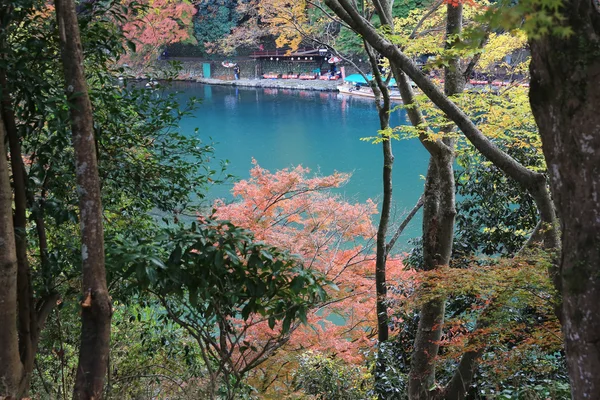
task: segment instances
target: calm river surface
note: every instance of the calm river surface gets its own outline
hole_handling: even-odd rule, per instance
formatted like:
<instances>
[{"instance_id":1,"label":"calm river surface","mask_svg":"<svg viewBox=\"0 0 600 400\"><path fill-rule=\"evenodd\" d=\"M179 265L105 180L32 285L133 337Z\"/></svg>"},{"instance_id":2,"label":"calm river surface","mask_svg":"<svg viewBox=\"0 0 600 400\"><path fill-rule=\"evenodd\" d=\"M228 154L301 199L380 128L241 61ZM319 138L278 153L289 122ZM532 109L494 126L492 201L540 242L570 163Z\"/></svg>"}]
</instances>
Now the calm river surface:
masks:
<instances>
[{"instance_id":1,"label":"calm river surface","mask_svg":"<svg viewBox=\"0 0 600 400\"><path fill-rule=\"evenodd\" d=\"M177 82L173 88L181 92L181 100L193 96L202 99L202 103L191 117L185 118L180 125L184 133L192 135L197 126L203 141L210 137L215 143L215 158L229 161L228 173L242 179L248 178L252 158L256 159L261 166L272 171L300 164L322 174L329 174L336 171L353 173L350 182L340 190L343 196L350 201L364 201L369 198L379 202L382 191L381 175L382 165L382 147L359 139L377 135L378 121L377 112L371 100L345 97L336 93L262 88L256 89L205 85L197 83ZM428 159L428 155L417 140L403 140L393 142L395 159L393 174L395 214L399 218L404 211L413 207L422 192ZM222 197L230 198L230 186L213 188L209 194L210 198ZM420 217L415 219L407 229L404 238L413 237L420 233ZM404 111L396 111L392 117L392 124L397 125L405 122ZM399 241L402 248L405 241Z\"/></svg>"}]
</instances>

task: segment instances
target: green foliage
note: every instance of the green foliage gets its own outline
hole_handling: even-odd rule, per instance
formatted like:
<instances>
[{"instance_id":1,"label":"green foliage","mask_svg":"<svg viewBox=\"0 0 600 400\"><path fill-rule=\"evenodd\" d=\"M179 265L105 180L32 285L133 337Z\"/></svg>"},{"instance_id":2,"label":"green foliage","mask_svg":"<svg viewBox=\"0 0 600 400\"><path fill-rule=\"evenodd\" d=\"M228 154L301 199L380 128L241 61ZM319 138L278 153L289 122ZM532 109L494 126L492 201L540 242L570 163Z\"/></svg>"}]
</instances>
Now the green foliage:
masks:
<instances>
[{"instance_id":1,"label":"green foliage","mask_svg":"<svg viewBox=\"0 0 600 400\"><path fill-rule=\"evenodd\" d=\"M178 132L179 121L195 108L197 101L193 98L186 104L180 104L175 93L130 86L109 88L105 85L92 93L92 98L97 110L96 137L103 150L100 154L100 173L107 185L104 194L105 204L110 210L115 203L127 199L127 212L148 212L154 209L164 212L180 212L202 199L208 185L217 180L217 172L209 168L206 158L212 154L213 146L202 142L200 133L196 130L195 135L184 135Z\"/></svg>"},{"instance_id":2,"label":"green foliage","mask_svg":"<svg viewBox=\"0 0 600 400\"><path fill-rule=\"evenodd\" d=\"M537 223L538 217L534 201L523 188L515 184L500 171L476 153L468 151L459 157L458 162L461 167L456 172L457 195L461 196L461 200L457 204L457 216L456 220L457 234L454 244L455 262L461 262L456 258L469 258L475 255L497 256L495 255L511 256L522 247ZM514 156L519 153L517 159L521 161L532 156L526 151L508 151Z\"/></svg>"},{"instance_id":3,"label":"green foliage","mask_svg":"<svg viewBox=\"0 0 600 400\"><path fill-rule=\"evenodd\" d=\"M505 400L543 399L564 400L570 400L571 396L566 360L564 352L548 353L535 348L527 352L518 369L505 379L499 380L496 372L491 368L483 368L479 370L477 389L480 394L496 399Z\"/></svg>"},{"instance_id":4,"label":"green foliage","mask_svg":"<svg viewBox=\"0 0 600 400\"><path fill-rule=\"evenodd\" d=\"M198 11L193 19L194 27L194 35L198 42L204 54L211 53L212 50L211 45L217 42L230 33L232 29L236 27L242 16L238 14L236 9L238 1L234 0L223 1L217 0L202 1L197 5Z\"/></svg>"},{"instance_id":5,"label":"green foliage","mask_svg":"<svg viewBox=\"0 0 600 400\"><path fill-rule=\"evenodd\" d=\"M430 0L397 0L393 2L392 13L395 18L403 18L407 17L409 13L413 10L420 9L424 8L428 6L432 3Z\"/></svg>"},{"instance_id":6,"label":"green foliage","mask_svg":"<svg viewBox=\"0 0 600 400\"><path fill-rule=\"evenodd\" d=\"M378 130L378 136L370 137L366 137L360 138L361 141L365 141L370 142L373 144L379 144L385 141L394 139L396 140L400 140L400 136L397 131L390 127L382 130Z\"/></svg>"},{"instance_id":7,"label":"green foliage","mask_svg":"<svg viewBox=\"0 0 600 400\"><path fill-rule=\"evenodd\" d=\"M307 311L316 304L325 301L324 278L314 271L305 268L294 258L273 247L256 242L250 232L223 221L202 218L199 224L193 223L189 228L181 224L170 225L166 219L165 225L153 235L121 235L112 239L107 256L108 262L120 268L113 278L124 281L123 295L127 298L152 293L159 298L167 317L188 332L194 339L210 377L208 398L213 398L218 391L226 399L237 398L249 390L243 379L248 372L260 364L289 339L289 334L302 322L307 323ZM269 332L265 340L260 333L265 331Z\"/></svg>"},{"instance_id":8,"label":"green foliage","mask_svg":"<svg viewBox=\"0 0 600 400\"><path fill-rule=\"evenodd\" d=\"M299 367L294 376L298 389L302 389L305 393L316 396L316 398L324 400L364 400L368 398L366 389L371 378L368 374L366 374L358 367L346 364L333 356L329 357L322 354L308 351L299 357Z\"/></svg>"},{"instance_id":9,"label":"green foliage","mask_svg":"<svg viewBox=\"0 0 600 400\"><path fill-rule=\"evenodd\" d=\"M131 398L150 398L157 390L161 390L163 396L172 396L178 398L197 398L204 397L207 384L204 378L206 370L193 339L185 330L170 320L158 302L151 299L132 299L129 305L115 303L111 336L111 365L111 383L107 390L107 397L116 399Z\"/></svg>"},{"instance_id":10,"label":"green foliage","mask_svg":"<svg viewBox=\"0 0 600 400\"><path fill-rule=\"evenodd\" d=\"M206 372L193 338L177 325L170 322L157 303L149 299L132 298L130 305L115 302L112 324L109 376L107 384L105 398L115 399L153 398L160 390L162 396L183 399L193 399L204 398L207 385ZM69 397L75 376L79 346L77 333L79 326L78 302L67 302L60 305L50 317L42 335L42 344L37 359L38 368L32 378L32 391L44 399L60 399Z\"/></svg>"},{"instance_id":11,"label":"green foliage","mask_svg":"<svg viewBox=\"0 0 600 400\"><path fill-rule=\"evenodd\" d=\"M512 30L517 27L525 31L530 39L534 39L546 35L555 35L559 37L567 37L572 35L572 29L563 24L564 18L561 11L563 6L563 0L528 0L516 2L511 0L502 0L493 3L486 11L481 20L496 29Z\"/></svg>"},{"instance_id":12,"label":"green foliage","mask_svg":"<svg viewBox=\"0 0 600 400\"><path fill-rule=\"evenodd\" d=\"M339 33L336 37L335 42L335 47L338 52L349 56L360 57L366 60L367 55L364 49L364 44L362 38L352 31L342 26Z\"/></svg>"},{"instance_id":13,"label":"green foliage","mask_svg":"<svg viewBox=\"0 0 600 400\"><path fill-rule=\"evenodd\" d=\"M293 258L272 247L254 242L252 234L227 222L207 220L199 224L194 223L187 229L177 226L165 229L164 234L156 237L152 242L144 241L133 242L124 238L116 241L109 251L111 262L124 267L121 277L125 280L135 276L135 282L162 296L173 296L184 302L210 324L239 316L244 320L254 313L268 318L270 327L281 320L284 333L288 331L291 323L298 318L305 321L308 307L313 303L323 301L326 295L322 285L326 282L314 272L305 269Z\"/></svg>"},{"instance_id":14,"label":"green foliage","mask_svg":"<svg viewBox=\"0 0 600 400\"><path fill-rule=\"evenodd\" d=\"M393 336L391 340L378 346L377 350L373 352L370 363L372 370L376 371L376 363L383 359L385 369L375 381L374 387L368 393L374 396L379 395L388 400L408 400L408 374L410 370L410 360L418 322L418 313L414 312L405 312L404 309L395 307L394 319L396 320L391 329Z\"/></svg>"}]
</instances>

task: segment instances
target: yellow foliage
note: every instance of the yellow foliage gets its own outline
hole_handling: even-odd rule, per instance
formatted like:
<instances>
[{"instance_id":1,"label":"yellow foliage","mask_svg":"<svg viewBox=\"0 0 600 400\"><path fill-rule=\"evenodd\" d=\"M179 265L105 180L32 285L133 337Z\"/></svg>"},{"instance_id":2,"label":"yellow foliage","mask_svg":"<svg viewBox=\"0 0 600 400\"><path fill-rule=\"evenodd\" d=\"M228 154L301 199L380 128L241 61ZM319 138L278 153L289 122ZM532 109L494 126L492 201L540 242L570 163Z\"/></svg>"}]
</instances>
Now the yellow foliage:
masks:
<instances>
[{"instance_id":1,"label":"yellow foliage","mask_svg":"<svg viewBox=\"0 0 600 400\"><path fill-rule=\"evenodd\" d=\"M305 0L261 0L258 4L258 13L262 22L269 26L269 32L276 37L276 43L277 47L282 47L289 46L291 51L297 50L304 36L310 35L314 28L309 23L307 4Z\"/></svg>"},{"instance_id":2,"label":"yellow foliage","mask_svg":"<svg viewBox=\"0 0 600 400\"><path fill-rule=\"evenodd\" d=\"M507 55L512 53L517 50L525 48L527 45L527 37L524 31L520 30L516 30L509 33L504 33L499 35L495 33L490 33L488 41L483 50L479 62L479 68L486 70L491 68L496 64L501 63Z\"/></svg>"}]
</instances>

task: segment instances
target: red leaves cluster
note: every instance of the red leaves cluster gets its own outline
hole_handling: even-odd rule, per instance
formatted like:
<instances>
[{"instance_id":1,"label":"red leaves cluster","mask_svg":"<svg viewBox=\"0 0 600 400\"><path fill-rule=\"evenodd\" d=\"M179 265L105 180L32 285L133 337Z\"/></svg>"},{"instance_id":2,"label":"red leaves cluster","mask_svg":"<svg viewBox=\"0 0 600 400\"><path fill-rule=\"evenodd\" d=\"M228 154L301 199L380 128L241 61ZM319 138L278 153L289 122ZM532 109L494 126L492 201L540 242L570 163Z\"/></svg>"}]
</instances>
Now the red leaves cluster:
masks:
<instances>
[{"instance_id":1,"label":"red leaves cluster","mask_svg":"<svg viewBox=\"0 0 600 400\"><path fill-rule=\"evenodd\" d=\"M122 27L124 33L127 39L136 44L136 53L140 54L147 60L158 52L163 47L168 44L184 41L190 39L190 31L192 24L192 17L197 11L195 7L189 3L170 0L153 0L146 3L147 8L143 13L130 16ZM127 0L126 5L133 2L131 0Z\"/></svg>"},{"instance_id":2,"label":"red leaves cluster","mask_svg":"<svg viewBox=\"0 0 600 400\"><path fill-rule=\"evenodd\" d=\"M480 7L482 5L477 4L475 0L444 0L444 3L454 7L457 7L462 4L466 4L470 6L476 7Z\"/></svg>"},{"instance_id":3,"label":"red leaves cluster","mask_svg":"<svg viewBox=\"0 0 600 400\"><path fill-rule=\"evenodd\" d=\"M331 191L349 181L350 174L336 173L329 176L309 176L309 170L300 166L271 173L254 162L254 167L251 171L251 178L234 184L233 192L237 200L229 205L220 200L215 203L216 217L228 220L237 225L251 230L258 239L298 255L306 267L320 271L340 289L329 289L331 301L308 315L309 326L301 326L293 334L285 349L289 351L308 349L333 353L349 362L358 363L364 358L359 350L374 343L373 335L376 324L375 304L373 240L376 232L370 217L377 213L376 204L370 200L364 203L350 203ZM403 271L400 260L391 258L388 262L389 279L410 279L413 274ZM273 334L265 323L255 325L250 331L249 341L263 342Z\"/></svg>"}]
</instances>

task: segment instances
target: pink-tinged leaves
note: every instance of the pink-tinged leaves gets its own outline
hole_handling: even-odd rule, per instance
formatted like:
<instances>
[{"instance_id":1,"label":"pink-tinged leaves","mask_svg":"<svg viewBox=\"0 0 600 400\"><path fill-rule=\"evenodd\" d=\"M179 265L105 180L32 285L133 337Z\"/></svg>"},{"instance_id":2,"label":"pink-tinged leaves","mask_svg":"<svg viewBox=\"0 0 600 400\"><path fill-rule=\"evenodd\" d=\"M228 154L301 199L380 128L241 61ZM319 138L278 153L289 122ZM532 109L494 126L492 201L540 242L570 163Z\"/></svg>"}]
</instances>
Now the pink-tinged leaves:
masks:
<instances>
[{"instance_id":1,"label":"pink-tinged leaves","mask_svg":"<svg viewBox=\"0 0 600 400\"><path fill-rule=\"evenodd\" d=\"M309 169L300 166L284 169L273 173L260 167L254 159L250 178L236 183L233 188L234 202L229 204L222 201L214 202L215 217L230 221L235 225L251 230L257 239L290 252L299 256L305 266L323 273L334 285L328 289L330 301L321 308L309 311L306 316L308 325L297 327L284 349L290 351L309 348L334 353L348 362L359 363L363 357L359 350L374 344L372 332L376 326L374 237L376 232L371 219L377 212L377 205L371 199L363 203L350 203L334 191L350 180L350 174L337 173L327 176L311 176ZM279 326L269 327L267 320L248 328L248 340L255 343L265 343L279 331ZM412 280L412 272L406 272L398 259L391 258L388 262L389 279Z\"/></svg>"},{"instance_id":2,"label":"pink-tinged leaves","mask_svg":"<svg viewBox=\"0 0 600 400\"><path fill-rule=\"evenodd\" d=\"M136 45L136 54L130 56L141 57L146 61L158 53L162 48L168 44L192 40L193 36L190 34L192 27L192 18L197 10L193 5L185 1L163 0L148 0L143 2L146 8L135 15L130 15L127 22L122 27L125 37ZM126 6L133 1L126 0Z\"/></svg>"}]
</instances>

